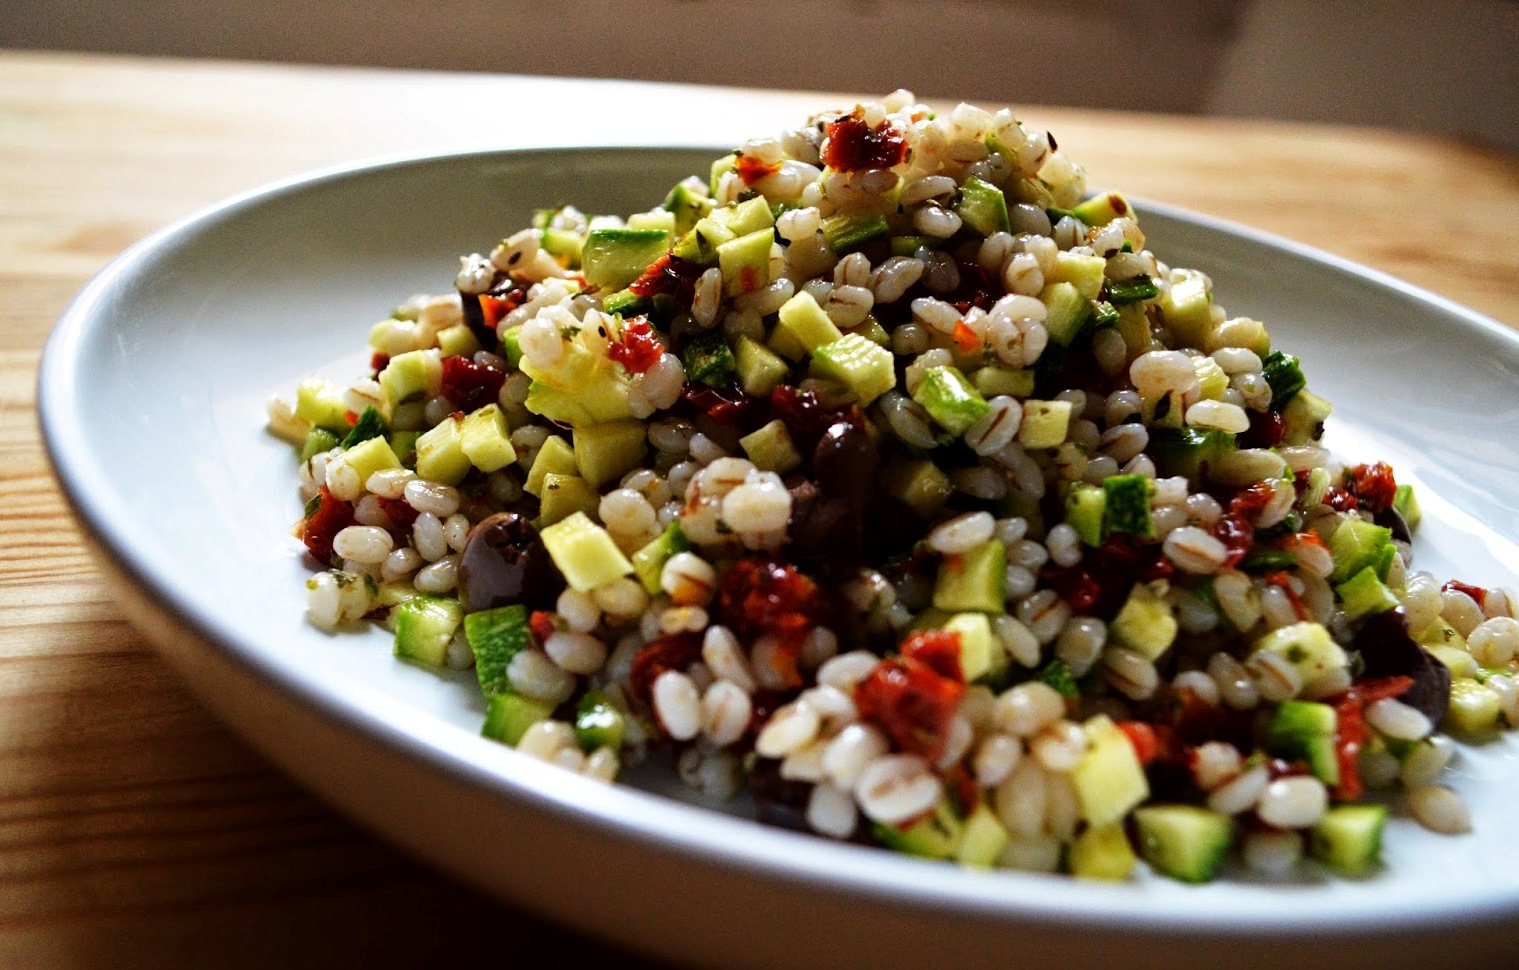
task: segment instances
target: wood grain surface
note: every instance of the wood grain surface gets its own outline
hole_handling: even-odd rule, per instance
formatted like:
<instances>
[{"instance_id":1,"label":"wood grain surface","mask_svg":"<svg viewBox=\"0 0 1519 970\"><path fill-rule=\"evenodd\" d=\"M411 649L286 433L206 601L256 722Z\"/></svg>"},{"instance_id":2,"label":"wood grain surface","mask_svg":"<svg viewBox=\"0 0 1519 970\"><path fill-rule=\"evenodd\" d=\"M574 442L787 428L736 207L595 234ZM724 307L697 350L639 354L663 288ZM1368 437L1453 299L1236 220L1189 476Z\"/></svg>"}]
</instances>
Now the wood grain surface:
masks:
<instances>
[{"instance_id":1,"label":"wood grain surface","mask_svg":"<svg viewBox=\"0 0 1519 970\"><path fill-rule=\"evenodd\" d=\"M848 100L837 96L455 74L388 72L0 52L0 965L38 967L411 966L487 953L508 961L537 941L568 957L647 965L498 904L402 856L332 812L272 769L209 716L124 620L101 584L49 472L35 426L34 375L49 330L74 293L109 260L140 237L223 196L305 170L378 154L553 143L732 143ZM1450 141L1373 130L1027 108L1021 116L1054 131L1062 147L1089 169L1092 182L1252 225L1376 267L1519 327L1519 160Z\"/></svg>"}]
</instances>

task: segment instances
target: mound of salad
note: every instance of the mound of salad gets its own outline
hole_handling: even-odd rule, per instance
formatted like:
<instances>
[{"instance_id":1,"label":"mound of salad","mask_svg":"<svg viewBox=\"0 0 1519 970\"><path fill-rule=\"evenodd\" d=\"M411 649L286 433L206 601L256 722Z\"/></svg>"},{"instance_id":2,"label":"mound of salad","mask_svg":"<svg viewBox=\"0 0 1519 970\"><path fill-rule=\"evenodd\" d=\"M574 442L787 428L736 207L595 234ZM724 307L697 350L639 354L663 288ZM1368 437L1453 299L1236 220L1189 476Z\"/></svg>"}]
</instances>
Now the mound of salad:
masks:
<instances>
[{"instance_id":1,"label":"mound of salad","mask_svg":"<svg viewBox=\"0 0 1519 970\"><path fill-rule=\"evenodd\" d=\"M396 657L434 670L474 670L485 699L484 736L599 780L657 754L691 787L714 801L747 793L761 821L935 859L1120 881L1143 869L1201 883L1225 867L1280 876L1315 867L1357 875L1377 868L1389 805L1441 833L1468 831L1471 813L1441 777L1456 750L1450 735L1478 740L1519 724L1519 626L1513 594L1412 570L1410 538L1421 517L1415 494L1386 463L1344 465L1321 444L1330 407L1260 321L1225 311L1207 274L1165 264L1122 194L1087 192L1084 174L1046 133L966 103L940 115L902 90L745 143L641 213L590 216L564 204L461 263L452 292L411 298L370 330L371 372L344 386L313 377L270 406L269 427L297 447L304 512L294 530L318 570L308 582L310 621L322 629L376 622L393 631Z\"/></svg>"}]
</instances>

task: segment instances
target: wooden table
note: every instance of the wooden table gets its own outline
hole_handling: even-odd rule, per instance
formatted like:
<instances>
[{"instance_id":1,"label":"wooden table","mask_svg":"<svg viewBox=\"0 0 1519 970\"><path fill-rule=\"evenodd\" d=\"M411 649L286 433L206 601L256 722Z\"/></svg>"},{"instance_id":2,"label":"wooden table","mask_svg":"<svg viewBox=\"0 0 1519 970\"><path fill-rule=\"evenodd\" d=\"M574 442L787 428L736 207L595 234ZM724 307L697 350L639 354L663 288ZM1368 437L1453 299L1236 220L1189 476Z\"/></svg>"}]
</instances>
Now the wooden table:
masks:
<instances>
[{"instance_id":1,"label":"wooden table","mask_svg":"<svg viewBox=\"0 0 1519 970\"><path fill-rule=\"evenodd\" d=\"M399 855L292 785L213 720L123 619L92 566L43 458L34 418L34 374L50 326L85 280L136 238L225 195L306 169L381 153L545 143L735 142L748 133L768 132L847 98L638 84L0 53L0 965L245 967L444 964L482 951L506 961L537 940L571 958L631 959L512 911ZM1374 130L1028 108L1022 117L1050 128L1096 183L1250 224L1374 266L1519 326L1519 160L1469 145Z\"/></svg>"}]
</instances>

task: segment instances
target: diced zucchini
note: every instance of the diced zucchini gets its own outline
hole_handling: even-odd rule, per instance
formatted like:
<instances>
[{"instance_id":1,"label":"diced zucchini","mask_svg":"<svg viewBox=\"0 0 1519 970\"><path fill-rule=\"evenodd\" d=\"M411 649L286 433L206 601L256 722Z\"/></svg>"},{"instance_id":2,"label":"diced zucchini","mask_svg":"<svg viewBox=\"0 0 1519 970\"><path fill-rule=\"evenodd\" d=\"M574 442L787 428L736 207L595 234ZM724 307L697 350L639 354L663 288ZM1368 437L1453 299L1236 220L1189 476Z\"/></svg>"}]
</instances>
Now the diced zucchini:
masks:
<instances>
[{"instance_id":1,"label":"diced zucchini","mask_svg":"<svg viewBox=\"0 0 1519 970\"><path fill-rule=\"evenodd\" d=\"M1442 647L1466 651L1466 640L1447 620L1437 617L1435 621L1415 636L1416 641L1427 647Z\"/></svg>"},{"instance_id":2,"label":"diced zucchini","mask_svg":"<svg viewBox=\"0 0 1519 970\"><path fill-rule=\"evenodd\" d=\"M1210 400L1221 400L1229 387L1229 378L1217 361L1211 357L1201 356L1192 359L1193 367L1198 379L1200 398Z\"/></svg>"},{"instance_id":3,"label":"diced zucchini","mask_svg":"<svg viewBox=\"0 0 1519 970\"><path fill-rule=\"evenodd\" d=\"M1306 380L1302 372L1298 358L1284 354L1280 351L1273 351L1263 359L1262 374L1271 388L1272 396L1271 406L1273 410L1282 410L1292 398L1306 387Z\"/></svg>"},{"instance_id":4,"label":"diced zucchini","mask_svg":"<svg viewBox=\"0 0 1519 970\"><path fill-rule=\"evenodd\" d=\"M1336 592L1341 600L1347 619L1351 621L1398 607L1400 602L1395 594L1377 578L1374 568L1368 566L1346 581L1335 587Z\"/></svg>"},{"instance_id":5,"label":"diced zucchini","mask_svg":"<svg viewBox=\"0 0 1519 970\"><path fill-rule=\"evenodd\" d=\"M354 446L343 453L343 460L356 472L361 483L365 483L374 472L387 469L400 468L401 462L391 448L387 439L382 437L369 439Z\"/></svg>"},{"instance_id":6,"label":"diced zucchini","mask_svg":"<svg viewBox=\"0 0 1519 970\"><path fill-rule=\"evenodd\" d=\"M1082 724L1088 746L1070 776L1076 792L1083 819L1092 827L1100 828L1120 824L1131 810L1149 797L1150 790L1144 768L1133 745L1126 734L1106 715L1096 715Z\"/></svg>"},{"instance_id":7,"label":"diced zucchini","mask_svg":"<svg viewBox=\"0 0 1519 970\"><path fill-rule=\"evenodd\" d=\"M1018 370L992 365L977 368L970 376L973 385L983 396L988 398L1000 395L1009 395L1021 399L1026 398L1034 392L1035 376L1031 370Z\"/></svg>"},{"instance_id":8,"label":"diced zucchini","mask_svg":"<svg viewBox=\"0 0 1519 970\"><path fill-rule=\"evenodd\" d=\"M687 379L702 383L714 388L727 388L732 382L735 371L735 358L722 329L711 329L698 334L687 345L682 355L682 361Z\"/></svg>"},{"instance_id":9,"label":"diced zucchini","mask_svg":"<svg viewBox=\"0 0 1519 970\"><path fill-rule=\"evenodd\" d=\"M403 431L393 431L389 438L391 449L403 466L414 469L416 462L416 443L422 432L415 430L405 430Z\"/></svg>"},{"instance_id":10,"label":"diced zucchini","mask_svg":"<svg viewBox=\"0 0 1519 970\"><path fill-rule=\"evenodd\" d=\"M716 209L710 215L711 220L724 226L736 237L750 234L772 228L774 224L774 216L766 200L762 198L757 197L735 203L722 209Z\"/></svg>"},{"instance_id":11,"label":"diced zucchini","mask_svg":"<svg viewBox=\"0 0 1519 970\"><path fill-rule=\"evenodd\" d=\"M937 423L952 435L961 435L990 411L990 406L959 370L951 366L931 367L924 373L912 395L914 401L924 408ZM1023 422L1027 423L1027 411Z\"/></svg>"},{"instance_id":12,"label":"diced zucchini","mask_svg":"<svg viewBox=\"0 0 1519 970\"><path fill-rule=\"evenodd\" d=\"M1119 306L1138 303L1153 299L1160 294L1159 288L1153 279L1146 275L1142 275L1121 281L1109 281L1104 285L1108 301L1115 306Z\"/></svg>"},{"instance_id":13,"label":"diced zucchini","mask_svg":"<svg viewBox=\"0 0 1519 970\"><path fill-rule=\"evenodd\" d=\"M803 291L797 293L780 308L777 323L768 341L771 350L790 361L800 361L818 347L842 338L842 334L810 294Z\"/></svg>"},{"instance_id":14,"label":"diced zucchini","mask_svg":"<svg viewBox=\"0 0 1519 970\"><path fill-rule=\"evenodd\" d=\"M1349 658L1323 625L1307 620L1271 631L1258 639L1253 646L1252 651L1268 650L1281 656L1297 668L1305 685L1312 683L1331 671L1346 668Z\"/></svg>"},{"instance_id":15,"label":"diced zucchini","mask_svg":"<svg viewBox=\"0 0 1519 970\"><path fill-rule=\"evenodd\" d=\"M1208 335L1213 330L1212 315L1212 297L1203 278L1199 275L1191 275L1173 283L1168 294L1159 300L1163 320L1172 332L1174 345L1206 348Z\"/></svg>"},{"instance_id":16,"label":"diced zucchini","mask_svg":"<svg viewBox=\"0 0 1519 970\"><path fill-rule=\"evenodd\" d=\"M1303 389L1291 397L1281 412L1284 424L1282 443L1288 445L1300 445L1319 440L1323 434L1323 425L1332 412L1332 406L1327 400Z\"/></svg>"},{"instance_id":17,"label":"diced zucchini","mask_svg":"<svg viewBox=\"0 0 1519 970\"><path fill-rule=\"evenodd\" d=\"M716 247L718 259L726 296L735 297L761 289L769 283L769 269L771 249L774 244L774 233L770 228L765 229L735 238Z\"/></svg>"},{"instance_id":18,"label":"diced zucchini","mask_svg":"<svg viewBox=\"0 0 1519 970\"><path fill-rule=\"evenodd\" d=\"M1383 549L1391 549L1392 532L1390 528L1378 526L1354 516L1346 516L1330 538L1329 545L1335 567L1329 579L1333 583L1342 583L1368 567L1376 568L1377 579L1386 579L1387 561Z\"/></svg>"},{"instance_id":19,"label":"diced zucchini","mask_svg":"<svg viewBox=\"0 0 1519 970\"><path fill-rule=\"evenodd\" d=\"M462 421L456 417L450 416L421 435L416 441L417 461L417 474L424 479L449 485L458 485L471 470L471 463L463 451L461 429Z\"/></svg>"},{"instance_id":20,"label":"diced zucchini","mask_svg":"<svg viewBox=\"0 0 1519 970\"><path fill-rule=\"evenodd\" d=\"M604 529L594 523L582 512L577 512L541 530L540 536L553 562L561 571L570 587L581 592L587 592L607 582L632 573L634 568Z\"/></svg>"},{"instance_id":21,"label":"diced zucchini","mask_svg":"<svg viewBox=\"0 0 1519 970\"><path fill-rule=\"evenodd\" d=\"M709 191L712 196L718 195L718 184L722 176L736 168L737 160L737 153L730 153L713 161L709 174Z\"/></svg>"},{"instance_id":22,"label":"diced zucchini","mask_svg":"<svg viewBox=\"0 0 1519 970\"><path fill-rule=\"evenodd\" d=\"M331 450L340 444L339 436L327 429L319 427L313 427L307 436L298 454L298 460L304 463L314 456Z\"/></svg>"},{"instance_id":23,"label":"diced zucchini","mask_svg":"<svg viewBox=\"0 0 1519 970\"><path fill-rule=\"evenodd\" d=\"M960 840L953 858L962 865L974 868L990 868L994 866L1009 842L1010 835L994 811L983 802L978 804L966 820Z\"/></svg>"},{"instance_id":24,"label":"diced zucchini","mask_svg":"<svg viewBox=\"0 0 1519 970\"><path fill-rule=\"evenodd\" d=\"M1153 480L1142 474L1111 475L1103 480L1102 488L1106 499L1104 505L1104 527L1106 533L1121 532L1149 539L1155 535L1150 506L1150 500L1155 488Z\"/></svg>"},{"instance_id":25,"label":"diced zucchini","mask_svg":"<svg viewBox=\"0 0 1519 970\"><path fill-rule=\"evenodd\" d=\"M1408 484L1398 484L1396 488L1392 507L1401 514L1410 530L1417 529L1422 519L1422 512L1412 485Z\"/></svg>"},{"instance_id":26,"label":"diced zucchini","mask_svg":"<svg viewBox=\"0 0 1519 970\"><path fill-rule=\"evenodd\" d=\"M1067 494L1065 500L1066 520L1076 531L1083 544L1092 547L1100 546L1105 537L1104 524L1107 495L1103 488L1084 483L1076 483Z\"/></svg>"},{"instance_id":27,"label":"diced zucchini","mask_svg":"<svg viewBox=\"0 0 1519 970\"><path fill-rule=\"evenodd\" d=\"M465 323L442 329L438 334L438 345L441 357L458 356L471 356L482 349L473 331Z\"/></svg>"},{"instance_id":28,"label":"diced zucchini","mask_svg":"<svg viewBox=\"0 0 1519 970\"><path fill-rule=\"evenodd\" d=\"M523 650L532 646L526 607L520 603L487 610L481 610L465 614L463 619L464 631L475 657L476 676L486 697L510 691L507 669L512 659Z\"/></svg>"},{"instance_id":29,"label":"diced zucchini","mask_svg":"<svg viewBox=\"0 0 1519 970\"><path fill-rule=\"evenodd\" d=\"M1068 346L1080 332L1090 316L1091 302L1089 298L1084 298L1073 283L1061 281L1047 284L1038 297L1046 305L1047 311L1044 323L1050 340L1062 346Z\"/></svg>"},{"instance_id":30,"label":"diced zucchini","mask_svg":"<svg viewBox=\"0 0 1519 970\"><path fill-rule=\"evenodd\" d=\"M1100 827L1088 827L1071 843L1067 860L1072 875L1078 878L1105 881L1121 881L1129 879L1138 860L1121 824L1114 824Z\"/></svg>"},{"instance_id":31,"label":"diced zucchini","mask_svg":"<svg viewBox=\"0 0 1519 970\"><path fill-rule=\"evenodd\" d=\"M1010 228L1006 199L1002 190L974 176L967 178L961 186L960 199L954 208L964 223L986 238L997 232L1007 232Z\"/></svg>"},{"instance_id":32,"label":"diced zucchini","mask_svg":"<svg viewBox=\"0 0 1519 970\"><path fill-rule=\"evenodd\" d=\"M433 596L418 596L395 607L391 612L395 626L394 653L396 657L431 669L443 669L446 665L448 645L459 628L463 618L463 611L457 599Z\"/></svg>"},{"instance_id":33,"label":"diced zucchini","mask_svg":"<svg viewBox=\"0 0 1519 970\"><path fill-rule=\"evenodd\" d=\"M823 220L822 227L825 242L831 251L840 256L861 247L873 240L890 234L890 227L884 215L873 213L842 213Z\"/></svg>"},{"instance_id":34,"label":"diced zucchini","mask_svg":"<svg viewBox=\"0 0 1519 970\"><path fill-rule=\"evenodd\" d=\"M1337 872L1353 876L1364 874L1379 861L1387 811L1386 807L1378 804L1347 804L1330 807L1309 832L1307 845L1309 854Z\"/></svg>"},{"instance_id":35,"label":"diced zucchini","mask_svg":"<svg viewBox=\"0 0 1519 970\"><path fill-rule=\"evenodd\" d=\"M551 525L576 513L591 515L597 512L601 497L596 489L578 475L565 475L549 473L544 477L540 499L540 517L537 524L541 527Z\"/></svg>"},{"instance_id":36,"label":"diced zucchini","mask_svg":"<svg viewBox=\"0 0 1519 970\"><path fill-rule=\"evenodd\" d=\"M575 729L577 740L583 751L590 753L604 746L615 752L620 750L626 728L626 719L622 712L612 705L600 691L590 690L583 695L577 706Z\"/></svg>"},{"instance_id":37,"label":"diced zucchini","mask_svg":"<svg viewBox=\"0 0 1519 970\"><path fill-rule=\"evenodd\" d=\"M676 222L674 213L661 207L660 209L632 214L626 219L626 228L636 230L642 230L652 229L674 233Z\"/></svg>"},{"instance_id":38,"label":"diced zucchini","mask_svg":"<svg viewBox=\"0 0 1519 970\"><path fill-rule=\"evenodd\" d=\"M667 252L673 242L671 233L663 229L606 228L588 231L582 257L582 271L588 283L609 291L622 289L639 277L647 267Z\"/></svg>"},{"instance_id":39,"label":"diced zucchini","mask_svg":"<svg viewBox=\"0 0 1519 970\"><path fill-rule=\"evenodd\" d=\"M550 435L539 449L527 477L524 488L529 494L541 497L544 479L549 472L564 475L579 475L579 468L573 448L559 435Z\"/></svg>"},{"instance_id":40,"label":"diced zucchini","mask_svg":"<svg viewBox=\"0 0 1519 970\"><path fill-rule=\"evenodd\" d=\"M523 325L519 324L498 332L501 344L502 352L506 357L511 368L514 369L518 368L522 357L520 347L520 335Z\"/></svg>"},{"instance_id":41,"label":"diced zucchini","mask_svg":"<svg viewBox=\"0 0 1519 970\"><path fill-rule=\"evenodd\" d=\"M619 480L623 475L642 464L647 448L647 432L643 422L632 420L579 426L572 433L574 464L579 474L590 487L598 489L607 483Z\"/></svg>"},{"instance_id":42,"label":"diced zucchini","mask_svg":"<svg viewBox=\"0 0 1519 970\"><path fill-rule=\"evenodd\" d=\"M1124 645L1152 661L1156 660L1170 649L1176 638L1179 628L1173 609L1161 590L1154 584L1136 584L1131 590L1124 604L1109 625L1109 633Z\"/></svg>"},{"instance_id":43,"label":"diced zucchini","mask_svg":"<svg viewBox=\"0 0 1519 970\"><path fill-rule=\"evenodd\" d=\"M691 549L691 543L685 538L677 520L667 526L664 532L633 554L632 563L636 576L650 595L657 595L661 590L661 575L666 561L676 554Z\"/></svg>"},{"instance_id":44,"label":"diced zucchini","mask_svg":"<svg viewBox=\"0 0 1519 970\"><path fill-rule=\"evenodd\" d=\"M746 455L759 469L783 474L800 465L803 459L797 450L783 421L776 419L740 438L739 442Z\"/></svg>"},{"instance_id":45,"label":"diced zucchini","mask_svg":"<svg viewBox=\"0 0 1519 970\"><path fill-rule=\"evenodd\" d=\"M296 416L309 422L316 427L330 430L345 436L350 431L347 419L348 409L344 400L344 391L336 385L319 377L311 376L300 381L297 388L294 412Z\"/></svg>"},{"instance_id":46,"label":"diced zucchini","mask_svg":"<svg viewBox=\"0 0 1519 970\"><path fill-rule=\"evenodd\" d=\"M1265 745L1267 751L1281 757L1305 762L1314 775L1327 785L1338 785L1341 779L1335 743L1337 716L1334 708L1326 704L1288 699L1277 708L1266 728Z\"/></svg>"},{"instance_id":47,"label":"diced zucchini","mask_svg":"<svg viewBox=\"0 0 1519 970\"><path fill-rule=\"evenodd\" d=\"M1026 449L1057 448L1064 442L1069 431L1072 407L1070 402L1062 400L1026 400L1023 406L1023 417L1017 437L1018 442Z\"/></svg>"},{"instance_id":48,"label":"diced zucchini","mask_svg":"<svg viewBox=\"0 0 1519 970\"><path fill-rule=\"evenodd\" d=\"M939 567L932 602L935 608L952 612L973 611L995 614L1003 612L1006 598L1006 548L1001 541L993 538L960 555L945 556Z\"/></svg>"},{"instance_id":49,"label":"diced zucchini","mask_svg":"<svg viewBox=\"0 0 1519 970\"><path fill-rule=\"evenodd\" d=\"M1185 882L1200 883L1210 881L1217 873L1233 844L1234 828L1230 817L1198 806L1172 804L1142 806L1134 811L1134 815L1142 857L1159 873Z\"/></svg>"},{"instance_id":50,"label":"diced zucchini","mask_svg":"<svg viewBox=\"0 0 1519 970\"><path fill-rule=\"evenodd\" d=\"M954 857L964 835L965 822L945 799L939 803L934 812L904 828L878 823L874 824L872 830L877 840L886 847L905 854L934 859L949 859Z\"/></svg>"},{"instance_id":51,"label":"diced zucchini","mask_svg":"<svg viewBox=\"0 0 1519 970\"><path fill-rule=\"evenodd\" d=\"M705 216L712 210L713 204L712 200L700 195L684 183L679 183L669 193L663 203L664 208L675 215L675 230L678 235L683 235L693 227L697 220Z\"/></svg>"},{"instance_id":52,"label":"diced zucchini","mask_svg":"<svg viewBox=\"0 0 1519 970\"><path fill-rule=\"evenodd\" d=\"M561 361L552 368L545 369L535 365L527 358L521 359L521 370L533 379L524 405L528 410L557 423L573 426L629 419L633 416L628 399L628 376L621 367L602 354L592 352L576 340L567 344Z\"/></svg>"},{"instance_id":53,"label":"diced zucchini","mask_svg":"<svg viewBox=\"0 0 1519 970\"><path fill-rule=\"evenodd\" d=\"M988 681L997 683L1005 673L1009 665L1009 656L1000 639L994 633L987 615L983 613L955 613L942 626L943 630L957 634L960 647L960 664L963 677L967 683Z\"/></svg>"},{"instance_id":54,"label":"diced zucchini","mask_svg":"<svg viewBox=\"0 0 1519 970\"><path fill-rule=\"evenodd\" d=\"M1489 733L1497 728L1502 709L1501 697L1492 688L1474 679L1458 678L1452 681L1448 707L1441 725L1449 732L1468 736Z\"/></svg>"},{"instance_id":55,"label":"diced zucchini","mask_svg":"<svg viewBox=\"0 0 1519 970\"><path fill-rule=\"evenodd\" d=\"M552 717L554 705L515 693L503 693L489 696L482 736L513 746L517 744L531 726Z\"/></svg>"},{"instance_id":56,"label":"diced zucchini","mask_svg":"<svg viewBox=\"0 0 1519 970\"><path fill-rule=\"evenodd\" d=\"M626 319L633 316L648 313L652 302L646 297L640 295L627 288L608 295L603 301L603 309L606 313L620 316Z\"/></svg>"},{"instance_id":57,"label":"diced zucchini","mask_svg":"<svg viewBox=\"0 0 1519 970\"><path fill-rule=\"evenodd\" d=\"M789 366L784 360L762 344L745 335L741 335L734 350L734 362L738 382L745 392L755 397L765 397L784 381L789 371Z\"/></svg>"},{"instance_id":58,"label":"diced zucchini","mask_svg":"<svg viewBox=\"0 0 1519 970\"><path fill-rule=\"evenodd\" d=\"M1046 284L1064 282L1072 283L1084 301L1099 299L1105 278L1106 261L1102 256L1080 254L1061 250L1057 255L1054 270L1045 279Z\"/></svg>"},{"instance_id":59,"label":"diced zucchini","mask_svg":"<svg viewBox=\"0 0 1519 970\"><path fill-rule=\"evenodd\" d=\"M462 452L473 466L486 473L494 472L511 464L516 461L516 451L509 438L509 429L504 415L497 404L492 403L480 408L466 416L460 430Z\"/></svg>"},{"instance_id":60,"label":"diced zucchini","mask_svg":"<svg viewBox=\"0 0 1519 970\"><path fill-rule=\"evenodd\" d=\"M543 230L540 245L560 266L566 268L579 265L583 260L584 237L572 230L551 228ZM636 217L629 219L629 228L652 228L642 224L635 224Z\"/></svg>"},{"instance_id":61,"label":"diced zucchini","mask_svg":"<svg viewBox=\"0 0 1519 970\"><path fill-rule=\"evenodd\" d=\"M370 439L387 435L389 430L383 418L375 407L371 406L365 409L341 443L342 448L347 449Z\"/></svg>"},{"instance_id":62,"label":"diced zucchini","mask_svg":"<svg viewBox=\"0 0 1519 970\"><path fill-rule=\"evenodd\" d=\"M1088 198L1075 206L1072 213L1084 223L1091 227L1103 226L1116 218L1134 215L1132 208L1124 196L1116 192L1109 192Z\"/></svg>"},{"instance_id":63,"label":"diced zucchini","mask_svg":"<svg viewBox=\"0 0 1519 970\"><path fill-rule=\"evenodd\" d=\"M813 349L810 370L813 376L843 384L861 407L867 406L878 397L895 386L895 364L892 352L855 333L851 333Z\"/></svg>"},{"instance_id":64,"label":"diced zucchini","mask_svg":"<svg viewBox=\"0 0 1519 970\"><path fill-rule=\"evenodd\" d=\"M947 475L929 460L912 460L889 465L884 476L884 485L888 494L904 502L921 518L929 519L936 515L954 491L953 484Z\"/></svg>"},{"instance_id":65,"label":"diced zucchini","mask_svg":"<svg viewBox=\"0 0 1519 970\"><path fill-rule=\"evenodd\" d=\"M378 380L390 408L413 398L430 398L441 388L442 376L441 353L436 349L431 348L403 353L390 358L385 368L380 372Z\"/></svg>"}]
</instances>

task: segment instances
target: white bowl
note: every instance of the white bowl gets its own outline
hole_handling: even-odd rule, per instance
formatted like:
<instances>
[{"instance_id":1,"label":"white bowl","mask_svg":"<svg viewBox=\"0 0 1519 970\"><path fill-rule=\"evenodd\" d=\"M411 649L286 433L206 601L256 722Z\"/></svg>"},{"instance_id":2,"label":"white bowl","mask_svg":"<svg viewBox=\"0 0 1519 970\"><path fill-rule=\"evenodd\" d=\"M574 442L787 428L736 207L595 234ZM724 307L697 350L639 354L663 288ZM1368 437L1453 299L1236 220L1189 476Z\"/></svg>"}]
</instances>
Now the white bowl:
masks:
<instances>
[{"instance_id":1,"label":"white bowl","mask_svg":"<svg viewBox=\"0 0 1519 970\"><path fill-rule=\"evenodd\" d=\"M586 211L626 212L654 205L681 175L705 171L713 150L646 148L530 151L421 158L323 173L256 191L203 212L134 246L88 285L60 322L45 352L39 392L42 427L58 476L130 615L211 708L278 764L348 813L416 854L507 899L565 923L674 961L725 967L998 967L1041 959L1067 967L1279 967L1295 962L1361 967L1497 965L1519 927L1519 747L1511 737L1460 751L1451 779L1471 803L1476 832L1452 838L1426 832L1401 815L1388 825L1384 869L1361 881L1306 875L1282 885L1237 875L1199 888L1148 876L1117 886L1009 872L975 872L763 827L742 817L679 802L657 782L607 787L546 766L478 736L483 704L469 675L446 680L393 660L383 631L324 636L305 623L302 548L286 531L299 514L292 450L263 431L264 402L313 370L348 380L362 371L367 327L412 292L448 292L458 254L479 249L526 223L534 207L572 201ZM1267 321L1278 345L1302 355L1312 387L1337 404L1328 442L1349 456L1386 458L1417 489L1427 517L1417 543L1418 566L1481 585L1513 585L1519 572L1519 337L1490 320L1394 280L1292 244L1156 206L1142 206L1144 228L1162 259L1208 271L1226 308Z\"/></svg>"}]
</instances>

